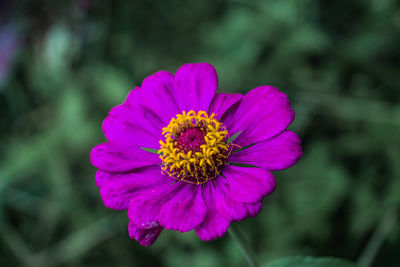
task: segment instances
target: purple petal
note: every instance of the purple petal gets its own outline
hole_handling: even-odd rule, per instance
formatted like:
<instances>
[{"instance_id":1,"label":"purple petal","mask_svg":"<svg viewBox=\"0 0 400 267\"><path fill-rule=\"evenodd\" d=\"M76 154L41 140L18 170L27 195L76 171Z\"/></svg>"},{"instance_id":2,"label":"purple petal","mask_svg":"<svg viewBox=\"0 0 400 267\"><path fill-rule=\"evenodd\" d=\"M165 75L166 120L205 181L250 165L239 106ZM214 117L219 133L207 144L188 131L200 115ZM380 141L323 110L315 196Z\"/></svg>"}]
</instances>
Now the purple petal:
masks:
<instances>
[{"instance_id":1,"label":"purple petal","mask_svg":"<svg viewBox=\"0 0 400 267\"><path fill-rule=\"evenodd\" d=\"M254 145L244 150L231 154L228 161L250 164L261 167L268 170L279 170L287 168L295 164L302 155L301 141L295 133L290 131L285 131L277 136L268 140L254 144Z\"/></svg>"},{"instance_id":2,"label":"purple petal","mask_svg":"<svg viewBox=\"0 0 400 267\"><path fill-rule=\"evenodd\" d=\"M218 77L215 69L211 64L205 63L196 63L194 64L186 64L177 70L175 77L175 95L180 111L188 111L192 110L197 111L201 110L205 111L209 111L209 106L216 93L218 85Z\"/></svg>"},{"instance_id":3,"label":"purple petal","mask_svg":"<svg viewBox=\"0 0 400 267\"><path fill-rule=\"evenodd\" d=\"M209 114L214 113L216 114L218 118L221 118L226 111L232 106L237 103L241 100L243 96L239 94L217 93L219 94L216 94L210 106L209 110Z\"/></svg>"},{"instance_id":4,"label":"purple petal","mask_svg":"<svg viewBox=\"0 0 400 267\"><path fill-rule=\"evenodd\" d=\"M97 187L101 187L102 186L106 183L119 179L124 179L120 176L124 177L125 173L121 174L116 173L112 173L100 170L99 169L96 173L95 178L95 182Z\"/></svg>"},{"instance_id":5,"label":"purple petal","mask_svg":"<svg viewBox=\"0 0 400 267\"><path fill-rule=\"evenodd\" d=\"M207 207L207 211L206 216L203 222L194 229L196 233L202 240L207 241L218 238L224 235L229 227L230 221L225 218L218 212L216 208L215 189L210 182L204 185L202 189L203 195L203 199Z\"/></svg>"},{"instance_id":6,"label":"purple petal","mask_svg":"<svg viewBox=\"0 0 400 267\"><path fill-rule=\"evenodd\" d=\"M142 246L150 246L156 241L163 229L164 228L158 225L153 227L154 228L146 229L142 229L137 227L131 222L129 222L128 229L128 231L130 238L137 240Z\"/></svg>"},{"instance_id":7,"label":"purple petal","mask_svg":"<svg viewBox=\"0 0 400 267\"><path fill-rule=\"evenodd\" d=\"M111 172L124 172L129 171L133 169L151 165L159 164L160 162L159 155L145 151L139 148L125 145L110 143L104 143L96 146L91 152L91 163L96 167L103 170Z\"/></svg>"},{"instance_id":8,"label":"purple petal","mask_svg":"<svg viewBox=\"0 0 400 267\"><path fill-rule=\"evenodd\" d=\"M137 105L133 106L129 104L131 98L140 97L141 90L135 89L130 92L127 98L127 101L122 104L111 109L108 117L104 120L102 129L108 141L119 144L127 144L132 146L136 146L157 149L159 148L159 141L163 138L161 129L167 124L150 109L144 108L143 106Z\"/></svg>"},{"instance_id":9,"label":"purple petal","mask_svg":"<svg viewBox=\"0 0 400 267\"><path fill-rule=\"evenodd\" d=\"M216 204L216 208L220 214L222 214L227 220L232 221L240 221L245 219L249 217L255 217L261 210L262 202L258 202L254 204L250 203L245 203L239 202L231 198L230 193L229 187L228 180L221 177L220 176L216 182L216 190L215 194Z\"/></svg>"},{"instance_id":10,"label":"purple petal","mask_svg":"<svg viewBox=\"0 0 400 267\"><path fill-rule=\"evenodd\" d=\"M160 166L154 166L141 169L137 172L121 173L110 173L99 170L96 175L96 182L100 187L100 194L105 206L112 209L120 210L124 210L128 209L130 203L133 198L146 192L151 190L155 187L168 184L170 183L170 178L161 174Z\"/></svg>"},{"instance_id":11,"label":"purple petal","mask_svg":"<svg viewBox=\"0 0 400 267\"><path fill-rule=\"evenodd\" d=\"M134 97L128 99L130 105L133 106L140 105L148 109L151 109L164 123L163 127L167 126L171 119L181 112L178 108L179 107L176 100L176 93L174 87L174 75L166 71L160 71L151 75L144 79L139 89L141 93L139 97Z\"/></svg>"},{"instance_id":12,"label":"purple petal","mask_svg":"<svg viewBox=\"0 0 400 267\"><path fill-rule=\"evenodd\" d=\"M165 203L161 209L159 216L159 223L167 229L170 230L174 230L182 232L186 232L192 230L197 226L203 221L205 217L207 212L207 208L203 200L201 186L185 183L175 195L169 201Z\"/></svg>"},{"instance_id":13,"label":"purple petal","mask_svg":"<svg viewBox=\"0 0 400 267\"><path fill-rule=\"evenodd\" d=\"M128 210L128 216L131 221L137 226L141 228L146 228L153 227L156 223L160 222L160 224L164 226L159 219L159 215L162 208L169 200L175 197L177 193L184 185L180 182L172 184L172 178L167 177L169 178L169 182L165 184L159 186L155 186L144 192L136 197L132 200Z\"/></svg>"},{"instance_id":14,"label":"purple petal","mask_svg":"<svg viewBox=\"0 0 400 267\"><path fill-rule=\"evenodd\" d=\"M266 196L270 194L274 191L276 184L274 177L271 173L263 169L259 168L238 167L234 166L225 166L223 173L228 180L230 193L231 198L235 200L240 202L251 203L255 203L259 202Z\"/></svg>"},{"instance_id":15,"label":"purple petal","mask_svg":"<svg viewBox=\"0 0 400 267\"><path fill-rule=\"evenodd\" d=\"M224 121L225 126L229 129L231 135L241 132L235 141L236 144L243 146L266 140L284 131L294 118L294 112L291 108L290 103L286 95L275 88L271 86L261 86L252 90L243 97L236 112L229 113Z\"/></svg>"}]
</instances>

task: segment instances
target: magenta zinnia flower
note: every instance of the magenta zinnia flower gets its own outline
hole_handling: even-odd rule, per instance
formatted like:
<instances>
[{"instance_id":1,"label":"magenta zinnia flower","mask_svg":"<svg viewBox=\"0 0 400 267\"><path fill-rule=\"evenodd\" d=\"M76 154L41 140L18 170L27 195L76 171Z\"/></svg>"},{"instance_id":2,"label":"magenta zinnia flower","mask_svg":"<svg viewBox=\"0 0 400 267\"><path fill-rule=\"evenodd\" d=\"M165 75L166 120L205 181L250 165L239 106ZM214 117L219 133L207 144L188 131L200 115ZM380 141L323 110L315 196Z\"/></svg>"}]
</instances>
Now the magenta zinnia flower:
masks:
<instances>
[{"instance_id":1,"label":"magenta zinnia flower","mask_svg":"<svg viewBox=\"0 0 400 267\"><path fill-rule=\"evenodd\" d=\"M130 237L136 239L141 245L149 246L156 240L163 229L185 232L194 230L201 239L207 241L223 236L231 223L255 216L260 212L263 198L275 191L276 181L270 171L280 170L294 165L302 154L300 140L296 134L286 129L294 118L294 113L285 94L270 86L257 87L245 95L221 93L217 93L218 79L216 71L212 65L204 63L182 65L174 75L166 71L161 71L147 77L140 86L131 91L124 103L111 109L108 116L104 121L102 129L108 142L96 146L91 153L91 163L99 169L96 175L96 183L106 207L118 210L128 210Z\"/></svg>"}]
</instances>

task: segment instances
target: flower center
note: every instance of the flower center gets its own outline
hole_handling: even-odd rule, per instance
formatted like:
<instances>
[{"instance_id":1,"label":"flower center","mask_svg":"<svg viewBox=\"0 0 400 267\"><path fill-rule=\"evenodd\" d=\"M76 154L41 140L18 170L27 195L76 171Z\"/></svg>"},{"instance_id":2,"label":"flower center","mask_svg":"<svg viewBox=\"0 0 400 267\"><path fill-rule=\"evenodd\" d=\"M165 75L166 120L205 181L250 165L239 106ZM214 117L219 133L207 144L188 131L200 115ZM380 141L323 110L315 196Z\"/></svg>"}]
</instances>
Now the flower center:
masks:
<instances>
[{"instance_id":1,"label":"flower center","mask_svg":"<svg viewBox=\"0 0 400 267\"><path fill-rule=\"evenodd\" d=\"M195 184L201 184L213 179L221 174L221 170L225 163L226 158L228 157L232 150L227 141L228 137L228 133L223 125L214 118L214 113L210 116L204 111L196 112L192 110L187 113L184 111L172 118L168 126L162 129L165 141L160 141L161 148L158 152L162 161L162 170L174 179Z\"/></svg>"},{"instance_id":2,"label":"flower center","mask_svg":"<svg viewBox=\"0 0 400 267\"><path fill-rule=\"evenodd\" d=\"M201 148L200 150L201 145L205 144L206 143L204 138L205 134L205 130L199 127L195 127L193 128L186 128L182 130L177 139L177 147L182 151L186 153L190 151L196 152L200 152Z\"/></svg>"}]
</instances>

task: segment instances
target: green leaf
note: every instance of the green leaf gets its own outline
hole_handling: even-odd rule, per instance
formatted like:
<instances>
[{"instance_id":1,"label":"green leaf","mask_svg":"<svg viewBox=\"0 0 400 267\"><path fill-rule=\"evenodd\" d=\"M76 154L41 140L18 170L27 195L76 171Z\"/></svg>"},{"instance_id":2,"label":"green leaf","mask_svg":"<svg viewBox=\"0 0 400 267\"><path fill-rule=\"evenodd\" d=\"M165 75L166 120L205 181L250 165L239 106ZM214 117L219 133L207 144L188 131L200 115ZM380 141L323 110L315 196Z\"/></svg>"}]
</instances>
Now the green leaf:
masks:
<instances>
[{"instance_id":1,"label":"green leaf","mask_svg":"<svg viewBox=\"0 0 400 267\"><path fill-rule=\"evenodd\" d=\"M272 261L262 266L267 267L355 267L356 264L342 259L330 257L324 257L318 258L307 256L293 256L289 257L285 257Z\"/></svg>"},{"instance_id":2,"label":"green leaf","mask_svg":"<svg viewBox=\"0 0 400 267\"><path fill-rule=\"evenodd\" d=\"M147 148L143 147L139 147L143 150L151 153L158 154L158 150L156 149Z\"/></svg>"},{"instance_id":3,"label":"green leaf","mask_svg":"<svg viewBox=\"0 0 400 267\"><path fill-rule=\"evenodd\" d=\"M243 167L258 168L260 167L254 165L242 163L232 162L228 162L227 164L232 166Z\"/></svg>"},{"instance_id":4,"label":"green leaf","mask_svg":"<svg viewBox=\"0 0 400 267\"><path fill-rule=\"evenodd\" d=\"M233 142L238 136L242 131L240 131L238 132L228 139L227 143L229 144Z\"/></svg>"},{"instance_id":5,"label":"green leaf","mask_svg":"<svg viewBox=\"0 0 400 267\"><path fill-rule=\"evenodd\" d=\"M254 145L255 143L248 145L233 151L232 153L236 153L237 152L242 151Z\"/></svg>"}]
</instances>

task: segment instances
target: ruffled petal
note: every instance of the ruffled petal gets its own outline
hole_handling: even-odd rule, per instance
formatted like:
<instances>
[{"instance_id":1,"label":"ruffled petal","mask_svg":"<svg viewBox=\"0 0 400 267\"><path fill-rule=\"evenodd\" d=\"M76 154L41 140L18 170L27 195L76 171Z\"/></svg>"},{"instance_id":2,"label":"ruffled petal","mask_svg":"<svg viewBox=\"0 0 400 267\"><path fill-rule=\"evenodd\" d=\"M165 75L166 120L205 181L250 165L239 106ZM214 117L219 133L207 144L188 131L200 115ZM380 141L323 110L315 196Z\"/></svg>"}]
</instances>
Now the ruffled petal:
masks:
<instances>
[{"instance_id":1,"label":"ruffled petal","mask_svg":"<svg viewBox=\"0 0 400 267\"><path fill-rule=\"evenodd\" d=\"M227 220L232 221L240 221L250 217L254 217L258 215L261 210L262 206L262 202L261 201L254 204L248 203L239 202L233 199L230 195L230 191L229 187L228 180L222 177L218 177L216 181L216 190L215 194L216 208L219 213L224 216Z\"/></svg>"},{"instance_id":2,"label":"ruffled petal","mask_svg":"<svg viewBox=\"0 0 400 267\"><path fill-rule=\"evenodd\" d=\"M235 167L237 166L225 166L223 173L228 180L229 185L230 197L235 200L240 202L251 203L255 203L259 202L266 196L272 193L275 189L276 183L274 176L269 172L261 168Z\"/></svg>"},{"instance_id":3,"label":"ruffled petal","mask_svg":"<svg viewBox=\"0 0 400 267\"><path fill-rule=\"evenodd\" d=\"M209 241L220 237L224 235L229 227L230 221L228 220L219 213L216 208L215 192L216 190L211 183L206 183L201 190L203 194L203 199L207 207L207 212L204 221L199 225L195 229L196 234L204 241Z\"/></svg>"},{"instance_id":4,"label":"ruffled petal","mask_svg":"<svg viewBox=\"0 0 400 267\"><path fill-rule=\"evenodd\" d=\"M230 108L241 100L243 96L239 94L217 93L212 101L209 110L209 114L215 113L217 117L218 118L222 118L224 113Z\"/></svg>"},{"instance_id":5,"label":"ruffled petal","mask_svg":"<svg viewBox=\"0 0 400 267\"><path fill-rule=\"evenodd\" d=\"M176 99L176 93L174 87L174 75L169 72L165 71L160 71L151 75L144 79L140 87L140 95L126 99L131 106L135 106L139 105L144 107L144 109L149 109L153 111L164 123L163 127L167 125L171 119L171 118L176 116L176 114L181 113L178 105Z\"/></svg>"},{"instance_id":6,"label":"ruffled petal","mask_svg":"<svg viewBox=\"0 0 400 267\"><path fill-rule=\"evenodd\" d=\"M206 215L207 209L203 200L201 186L184 183L180 189L169 201L165 203L161 209L159 216L159 223L164 227L169 230L175 230L181 232L186 232L192 230L203 221Z\"/></svg>"},{"instance_id":7,"label":"ruffled petal","mask_svg":"<svg viewBox=\"0 0 400 267\"><path fill-rule=\"evenodd\" d=\"M161 225L164 226L159 219L159 215L162 208L170 199L175 198L180 189L184 186L181 182L173 183L169 177L169 182L165 184L153 187L134 198L131 202L128 211L128 217L134 224L140 228L152 228L160 222Z\"/></svg>"},{"instance_id":8,"label":"ruffled petal","mask_svg":"<svg viewBox=\"0 0 400 267\"><path fill-rule=\"evenodd\" d=\"M181 112L177 104L176 93L174 87L174 75L166 71L161 71L153 74L144 79L140 87L136 88L129 93L125 102L121 105L115 107L109 112L109 116L103 121L103 131L108 140L115 143L127 144L151 148L158 148L158 141L162 139L161 129L167 125L172 117Z\"/></svg>"},{"instance_id":9,"label":"ruffled petal","mask_svg":"<svg viewBox=\"0 0 400 267\"><path fill-rule=\"evenodd\" d=\"M223 122L231 135L241 132L235 141L236 144L243 146L266 140L284 131L294 118L294 112L291 108L290 103L286 95L275 88L271 86L261 86L252 90L243 97L237 110L229 113Z\"/></svg>"},{"instance_id":10,"label":"ruffled petal","mask_svg":"<svg viewBox=\"0 0 400 267\"><path fill-rule=\"evenodd\" d=\"M121 177L125 177L126 173L121 173L123 174L117 173L112 173L105 171L99 169L96 173L95 178L95 182L97 187L100 187L109 182L120 179L124 179Z\"/></svg>"},{"instance_id":11,"label":"ruffled petal","mask_svg":"<svg viewBox=\"0 0 400 267\"><path fill-rule=\"evenodd\" d=\"M137 227L131 222L129 222L128 229L128 231L130 238L137 240L142 246L151 246L157 239L161 233L163 229L163 227L159 226L159 225L152 228L146 229L142 229Z\"/></svg>"},{"instance_id":12,"label":"ruffled petal","mask_svg":"<svg viewBox=\"0 0 400 267\"><path fill-rule=\"evenodd\" d=\"M133 105L129 104L133 98L139 98L142 93L140 89L136 89L131 91L127 97L127 100L122 104L111 109L107 118L103 122L102 129L108 141L119 144L127 144L133 146L144 147L156 149L159 148L159 140L162 140L161 128L166 126L165 125L161 118L157 116L152 109L137 105Z\"/></svg>"},{"instance_id":13,"label":"ruffled petal","mask_svg":"<svg viewBox=\"0 0 400 267\"><path fill-rule=\"evenodd\" d=\"M295 164L302 155L301 142L300 138L293 132L289 131L285 131L277 136L268 140L254 144L253 146L233 154L229 157L229 161L249 164L261 167L273 171L287 168Z\"/></svg>"},{"instance_id":14,"label":"ruffled petal","mask_svg":"<svg viewBox=\"0 0 400 267\"><path fill-rule=\"evenodd\" d=\"M197 63L193 64L186 64L177 70L175 77L174 85L176 94L175 96L178 104L180 112L193 110L197 112L198 110L208 111L210 104L216 93L218 85L218 77L215 69L211 64L205 63Z\"/></svg>"},{"instance_id":15,"label":"ruffled petal","mask_svg":"<svg viewBox=\"0 0 400 267\"><path fill-rule=\"evenodd\" d=\"M112 209L120 210L124 210L128 209L130 203L133 198L148 191L157 186L168 184L170 182L170 178L162 175L159 166L155 166L151 167L147 167L142 169L138 169L137 172L121 173L112 173L99 170L96 174L96 182L100 187L100 194L105 206Z\"/></svg>"},{"instance_id":16,"label":"ruffled petal","mask_svg":"<svg viewBox=\"0 0 400 267\"><path fill-rule=\"evenodd\" d=\"M91 164L100 169L111 172L125 172L129 171L133 169L151 165L159 164L160 160L158 154L150 153L139 148L126 145L117 144L111 143L103 143L95 146L91 152Z\"/></svg>"}]
</instances>

